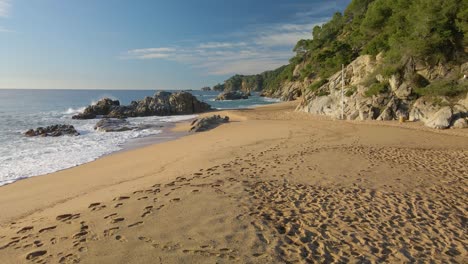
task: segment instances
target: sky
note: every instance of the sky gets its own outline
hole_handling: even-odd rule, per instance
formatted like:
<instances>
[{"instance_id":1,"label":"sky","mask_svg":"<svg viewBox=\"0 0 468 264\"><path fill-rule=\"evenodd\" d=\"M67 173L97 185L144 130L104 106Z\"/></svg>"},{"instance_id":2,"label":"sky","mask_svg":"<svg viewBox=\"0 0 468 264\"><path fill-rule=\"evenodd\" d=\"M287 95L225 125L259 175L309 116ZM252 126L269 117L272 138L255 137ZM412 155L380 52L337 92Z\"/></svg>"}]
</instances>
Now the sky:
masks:
<instances>
[{"instance_id":1,"label":"sky","mask_svg":"<svg viewBox=\"0 0 468 264\"><path fill-rule=\"evenodd\" d=\"M180 0L0 0L0 88L57 89L195 89L220 83L235 74L255 74L287 64L293 54L292 50L298 40L311 38L312 28L329 20L335 12L342 12L351 0Z\"/></svg>"}]
</instances>

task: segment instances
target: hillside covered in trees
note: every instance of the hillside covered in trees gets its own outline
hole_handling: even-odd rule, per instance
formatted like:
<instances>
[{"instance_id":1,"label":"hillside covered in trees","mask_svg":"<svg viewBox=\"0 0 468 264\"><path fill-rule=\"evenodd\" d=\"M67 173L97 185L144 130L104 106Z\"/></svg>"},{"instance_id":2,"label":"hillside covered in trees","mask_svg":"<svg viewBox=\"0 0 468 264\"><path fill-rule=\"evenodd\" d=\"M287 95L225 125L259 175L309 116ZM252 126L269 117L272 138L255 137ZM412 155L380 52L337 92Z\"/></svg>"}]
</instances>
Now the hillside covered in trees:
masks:
<instances>
[{"instance_id":1,"label":"hillside covered in trees","mask_svg":"<svg viewBox=\"0 0 468 264\"><path fill-rule=\"evenodd\" d=\"M362 55L379 56L383 59L373 74L389 77L405 70L405 65L411 60L419 65L432 66L443 64L460 65L467 61L468 41L468 1L449 0L353 0L343 13L336 13L329 22L311 29L311 39L299 40L294 49L296 56L291 58L289 64L272 71L268 71L261 74L248 76L236 75L213 88L220 90L233 90L262 91L268 95L279 95L278 91L292 82L300 83L306 88L320 92L318 88L327 82L327 79L341 69L342 64L347 65ZM456 85L453 81L461 76L452 76L438 80L428 80L421 76L405 76L411 78L415 86L412 92L416 97L429 94L455 96L465 93L468 89L466 83ZM385 92L386 84L375 85L375 80L369 80L367 86L374 85L374 93Z\"/></svg>"}]
</instances>

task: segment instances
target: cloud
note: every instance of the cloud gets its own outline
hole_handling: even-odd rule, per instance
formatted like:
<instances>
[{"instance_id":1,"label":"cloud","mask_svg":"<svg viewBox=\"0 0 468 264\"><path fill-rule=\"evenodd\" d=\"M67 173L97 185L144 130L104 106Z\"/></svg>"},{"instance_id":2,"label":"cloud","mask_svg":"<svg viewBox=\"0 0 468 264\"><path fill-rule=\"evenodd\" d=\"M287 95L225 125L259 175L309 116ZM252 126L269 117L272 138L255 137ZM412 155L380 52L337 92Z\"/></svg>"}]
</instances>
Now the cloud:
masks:
<instances>
[{"instance_id":1,"label":"cloud","mask_svg":"<svg viewBox=\"0 0 468 264\"><path fill-rule=\"evenodd\" d=\"M207 43L203 43L199 45L199 48L204 49L208 49L225 48L229 48L246 46L247 44L244 42L235 43L223 42L209 42Z\"/></svg>"},{"instance_id":2,"label":"cloud","mask_svg":"<svg viewBox=\"0 0 468 264\"><path fill-rule=\"evenodd\" d=\"M225 41L215 41L198 43L194 40L186 42L182 44L172 46L147 48L130 50L124 53L120 58L147 60L151 59L158 60L164 60L177 62L199 70L207 75L253 74L260 73L267 70L271 70L286 64L293 55L292 49L300 39L312 38L311 32L314 26L322 24L320 23L278 23L280 24L258 25L254 25L240 32L235 32L232 34L224 36Z\"/></svg>"},{"instance_id":3,"label":"cloud","mask_svg":"<svg viewBox=\"0 0 468 264\"><path fill-rule=\"evenodd\" d=\"M11 9L11 1L9 0L0 0L0 17L9 17Z\"/></svg>"},{"instance_id":4,"label":"cloud","mask_svg":"<svg viewBox=\"0 0 468 264\"><path fill-rule=\"evenodd\" d=\"M145 54L150 53L167 52L171 52L176 50L173 48L166 47L162 47L160 48L153 48L137 49L131 50L127 53L134 54Z\"/></svg>"},{"instance_id":5,"label":"cloud","mask_svg":"<svg viewBox=\"0 0 468 264\"><path fill-rule=\"evenodd\" d=\"M4 28L0 26L0 33L13 33L16 31L9 30Z\"/></svg>"}]
</instances>

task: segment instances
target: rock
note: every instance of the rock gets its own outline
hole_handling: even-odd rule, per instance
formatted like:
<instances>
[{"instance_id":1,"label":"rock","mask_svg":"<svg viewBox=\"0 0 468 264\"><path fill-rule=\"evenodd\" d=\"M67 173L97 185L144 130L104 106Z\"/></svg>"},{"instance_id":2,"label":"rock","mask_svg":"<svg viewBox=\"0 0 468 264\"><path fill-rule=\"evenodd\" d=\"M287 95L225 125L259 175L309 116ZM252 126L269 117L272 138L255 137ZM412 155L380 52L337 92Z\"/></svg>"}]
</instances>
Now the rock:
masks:
<instances>
[{"instance_id":1,"label":"rock","mask_svg":"<svg viewBox=\"0 0 468 264\"><path fill-rule=\"evenodd\" d=\"M375 119L380 120L396 120L403 119L413 121L421 121L427 126L441 129L449 127L456 123L457 127L463 127L468 116L468 95L457 102L453 102L454 98L442 97L422 97L417 99L419 89L442 79L461 79L457 82L468 81L461 77L468 68L468 62L462 65L442 64L430 66L423 62L409 58L402 69L388 77L378 72L385 62L380 55L376 57L365 55L359 57L344 68L344 96L342 96L342 74L340 70L323 81L315 76L309 76L305 80L295 81L284 81L274 93L277 97L291 90L291 87L302 87L302 99L296 110L314 114L325 115L335 118L341 118L342 112L344 118L350 120L358 119L365 120ZM385 85L387 89L381 89L368 92L371 87L379 88L373 84ZM300 74L302 63L294 68L294 75ZM287 101L295 96L285 97ZM317 87L318 83L323 85Z\"/></svg>"},{"instance_id":2,"label":"rock","mask_svg":"<svg viewBox=\"0 0 468 264\"><path fill-rule=\"evenodd\" d=\"M217 101L226 100L233 100L248 99L249 95L240 91L227 91L229 92L224 92L218 95L215 100Z\"/></svg>"},{"instance_id":3,"label":"rock","mask_svg":"<svg viewBox=\"0 0 468 264\"><path fill-rule=\"evenodd\" d=\"M46 137L50 136L51 137L56 137L66 135L72 136L76 136L80 135L72 125L53 125L44 128L40 127L36 129L31 129L25 132L24 135L30 137L39 136Z\"/></svg>"},{"instance_id":4,"label":"rock","mask_svg":"<svg viewBox=\"0 0 468 264\"><path fill-rule=\"evenodd\" d=\"M134 129L128 121L124 119L107 118L99 120L94 127L95 130L103 132L119 132L126 131Z\"/></svg>"},{"instance_id":5,"label":"rock","mask_svg":"<svg viewBox=\"0 0 468 264\"><path fill-rule=\"evenodd\" d=\"M211 88L209 87L205 87L201 88L201 91L211 91Z\"/></svg>"},{"instance_id":6,"label":"rock","mask_svg":"<svg viewBox=\"0 0 468 264\"><path fill-rule=\"evenodd\" d=\"M467 128L468 128L468 119L466 118L459 118L453 122L452 128L460 129Z\"/></svg>"},{"instance_id":7,"label":"rock","mask_svg":"<svg viewBox=\"0 0 468 264\"><path fill-rule=\"evenodd\" d=\"M452 115L453 113L451 108L447 106L446 106L444 107L443 107L430 117L430 119L425 122L425 126L427 126L431 128L440 129L445 129L449 127L451 123L452 119Z\"/></svg>"},{"instance_id":8,"label":"rock","mask_svg":"<svg viewBox=\"0 0 468 264\"><path fill-rule=\"evenodd\" d=\"M104 98L104 99L99 100L96 104L86 107L83 113L78 114L73 116L72 119L92 119L99 115L106 115L116 107L120 107L120 102L117 100L113 100L108 98Z\"/></svg>"},{"instance_id":9,"label":"rock","mask_svg":"<svg viewBox=\"0 0 468 264\"><path fill-rule=\"evenodd\" d=\"M395 74L391 76L388 81L389 81L389 84L392 91L395 91L400 87L401 83L401 79L399 75L395 75Z\"/></svg>"},{"instance_id":10,"label":"rock","mask_svg":"<svg viewBox=\"0 0 468 264\"><path fill-rule=\"evenodd\" d=\"M435 99L431 99L423 97L421 97L415 101L410 111L409 116L409 120L412 121L420 121L424 122L428 121L430 117L434 115L440 108L440 106L435 103L434 102ZM441 98L437 98L437 100L444 102L442 103L448 102L444 99L446 98L439 97Z\"/></svg>"},{"instance_id":11,"label":"rock","mask_svg":"<svg viewBox=\"0 0 468 264\"><path fill-rule=\"evenodd\" d=\"M156 116L179 115L185 115L204 112L210 110L212 106L200 101L190 93L186 92L181 92L173 93L161 91L156 93L153 97L146 97L139 101L134 101L129 105L125 106L121 106L118 101L113 101L109 99L100 100L96 105L88 106L83 113L73 116L74 119L90 119L95 118L99 115L109 118L120 118L133 117Z\"/></svg>"},{"instance_id":12,"label":"rock","mask_svg":"<svg viewBox=\"0 0 468 264\"><path fill-rule=\"evenodd\" d=\"M457 103L457 104L462 106L466 109L468 109L468 93L467 93L465 98L460 99Z\"/></svg>"},{"instance_id":13,"label":"rock","mask_svg":"<svg viewBox=\"0 0 468 264\"><path fill-rule=\"evenodd\" d=\"M407 83L403 83L395 90L394 91L396 97L402 99L407 99L412 93L412 89Z\"/></svg>"},{"instance_id":14,"label":"rock","mask_svg":"<svg viewBox=\"0 0 468 264\"><path fill-rule=\"evenodd\" d=\"M194 120L191 124L190 132L200 132L208 130L213 128L221 124L229 122L229 118L230 117L226 116L223 118L219 115L214 115L210 117L206 117L199 119Z\"/></svg>"}]
</instances>

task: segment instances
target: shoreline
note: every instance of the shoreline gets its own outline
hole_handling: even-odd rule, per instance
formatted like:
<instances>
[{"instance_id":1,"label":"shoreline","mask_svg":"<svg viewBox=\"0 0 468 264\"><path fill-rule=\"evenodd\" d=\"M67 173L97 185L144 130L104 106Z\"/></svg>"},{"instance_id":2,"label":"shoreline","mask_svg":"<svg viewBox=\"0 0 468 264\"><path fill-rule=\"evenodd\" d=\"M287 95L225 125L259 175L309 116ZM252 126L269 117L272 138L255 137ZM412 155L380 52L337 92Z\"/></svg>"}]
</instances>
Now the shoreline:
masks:
<instances>
[{"instance_id":1,"label":"shoreline","mask_svg":"<svg viewBox=\"0 0 468 264\"><path fill-rule=\"evenodd\" d=\"M339 236L335 231L355 232L361 240L364 233L351 230L343 214L364 209L390 210L389 215L382 210L379 217L366 219L377 226L387 222L402 205L398 200L417 200L421 208L425 208L427 200L446 210L445 202L450 200L461 201L453 206L463 211L463 200L468 172L464 164L468 156L468 137L444 134L390 125L370 125L352 122L341 122L324 117L294 112L295 102L286 102L249 109L216 111L199 115L229 115L231 122L205 132L189 134L173 140L118 152L79 166L43 176L30 178L0 187L0 248L8 244L14 237L24 233L33 235L0 250L0 257L7 263L21 262L35 248L23 247L31 238L45 243L49 262L70 254L85 263L136 263L147 262L159 255L166 263L201 263L225 257L241 262L268 263L292 260L295 253L283 255L274 249L288 244L274 226L280 225L289 230L298 230L290 236L301 234L309 240L317 239L319 246L327 242L326 238L306 234L325 232L316 229L314 222L327 223L328 240ZM327 203L332 201L347 209L342 211L314 208L314 198ZM341 238L353 244L353 251L372 259L371 249L351 241L346 236ZM406 220L409 240L421 226L409 216ZM435 219L443 212L435 209L422 217L434 219L438 229L443 230L443 223ZM382 235L373 228L367 236L370 241L380 241ZM438 236L449 236L450 232L459 232L458 224L454 223ZM84 222L87 227L84 241L74 240ZM186 131L190 120L177 124L171 131ZM401 262L406 257L395 252L390 259ZM366 227L355 214L358 222L354 223L359 229ZM455 242L462 258L467 252ZM334 212L339 215L330 219L323 216ZM343 248L336 248L333 254L344 254ZM298 219L302 219L295 229L291 226ZM54 239L63 238L59 243L50 243ZM197 249L209 253L195 254ZM62 216L71 218L62 222ZM293 217L283 223L284 217ZM43 231L50 227L54 227L52 231ZM362 194L353 197L354 191ZM358 203L358 208L349 208Z\"/></svg>"},{"instance_id":2,"label":"shoreline","mask_svg":"<svg viewBox=\"0 0 468 264\"><path fill-rule=\"evenodd\" d=\"M232 111L242 113L253 109L257 109L274 105L291 105L297 103L297 101L280 102L269 104L243 108L221 109L216 109L203 113L198 114L196 118L168 123L168 125L163 127L161 134L151 135L139 138L133 138L121 145L121 149L98 157L91 161L49 173L20 178L12 182L0 186L0 189L5 186L21 181L36 177L41 177L82 166L83 165L94 162L102 158L143 148L156 145L174 140L191 135L189 131L189 124L195 119L216 114L224 115L233 114ZM406 121L403 124L397 121L355 120L342 120L336 119L323 115L316 115L300 112L295 112L296 114L306 116L306 118L313 120L324 120L336 122L344 122L356 125L364 125L382 127L388 127L411 130L419 131L451 136L464 137L468 137L468 129L433 129L424 126L422 122ZM231 121L245 121L247 117L234 114L234 118L231 118Z\"/></svg>"}]
</instances>

